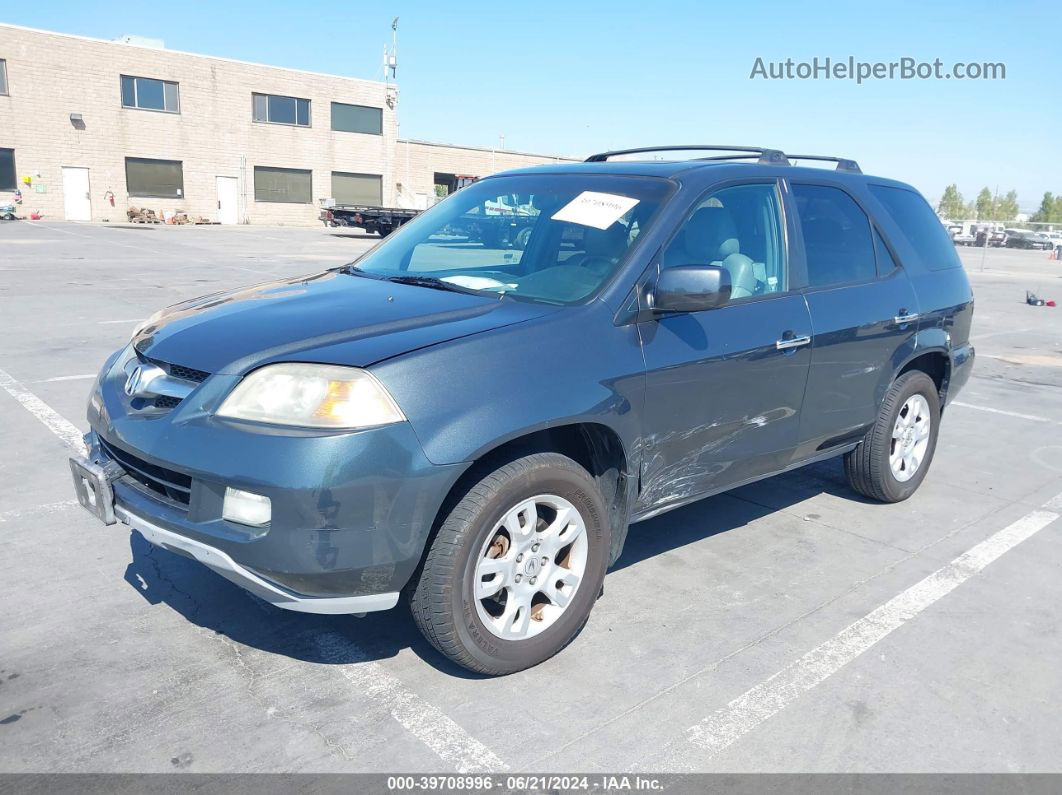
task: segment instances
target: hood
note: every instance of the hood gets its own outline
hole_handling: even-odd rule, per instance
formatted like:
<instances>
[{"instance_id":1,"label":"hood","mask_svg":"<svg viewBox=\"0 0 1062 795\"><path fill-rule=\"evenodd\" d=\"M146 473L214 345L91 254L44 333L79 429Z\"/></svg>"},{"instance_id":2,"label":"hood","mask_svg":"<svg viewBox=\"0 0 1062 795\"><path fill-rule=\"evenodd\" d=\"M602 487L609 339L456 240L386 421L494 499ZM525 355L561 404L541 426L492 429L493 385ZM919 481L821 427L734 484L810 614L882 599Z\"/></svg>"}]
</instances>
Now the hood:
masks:
<instances>
[{"instance_id":1,"label":"hood","mask_svg":"<svg viewBox=\"0 0 1062 795\"><path fill-rule=\"evenodd\" d=\"M139 352L156 360L213 373L240 374L267 361L284 360L318 361L361 367L420 348L537 317L556 310L555 306L528 303L401 284L331 271L318 274L272 282L249 288L208 295L168 307L136 333L132 342Z\"/></svg>"}]
</instances>

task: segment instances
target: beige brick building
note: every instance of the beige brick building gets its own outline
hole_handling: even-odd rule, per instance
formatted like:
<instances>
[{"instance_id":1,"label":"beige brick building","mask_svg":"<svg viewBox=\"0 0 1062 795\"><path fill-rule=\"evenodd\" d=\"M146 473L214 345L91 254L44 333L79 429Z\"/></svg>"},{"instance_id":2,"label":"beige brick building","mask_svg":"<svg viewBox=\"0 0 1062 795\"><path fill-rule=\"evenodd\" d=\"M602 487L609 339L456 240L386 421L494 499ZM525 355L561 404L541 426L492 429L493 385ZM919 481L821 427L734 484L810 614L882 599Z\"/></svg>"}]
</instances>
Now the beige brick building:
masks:
<instances>
[{"instance_id":1,"label":"beige brick building","mask_svg":"<svg viewBox=\"0 0 1062 795\"><path fill-rule=\"evenodd\" d=\"M469 179L502 170L557 161L561 158L397 139L398 88L385 83L267 66L168 50L153 42L107 41L0 25L0 206L21 192L20 216L36 211L51 219L124 221L130 206L230 223L316 224L321 200L422 208Z\"/></svg>"}]
</instances>

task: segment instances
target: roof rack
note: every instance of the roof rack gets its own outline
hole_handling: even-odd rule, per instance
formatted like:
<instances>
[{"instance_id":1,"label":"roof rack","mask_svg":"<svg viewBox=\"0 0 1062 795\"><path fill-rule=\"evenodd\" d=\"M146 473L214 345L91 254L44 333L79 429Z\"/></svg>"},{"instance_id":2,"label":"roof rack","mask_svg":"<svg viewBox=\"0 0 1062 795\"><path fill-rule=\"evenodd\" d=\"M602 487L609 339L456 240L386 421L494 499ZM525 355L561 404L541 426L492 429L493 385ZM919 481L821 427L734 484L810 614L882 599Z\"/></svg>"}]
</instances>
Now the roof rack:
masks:
<instances>
[{"instance_id":1,"label":"roof rack","mask_svg":"<svg viewBox=\"0 0 1062 795\"><path fill-rule=\"evenodd\" d=\"M837 163L836 170L854 173L862 173L861 169L856 161L848 159L830 156L812 155L792 155L787 155L790 160L811 160L833 162Z\"/></svg>"},{"instance_id":2,"label":"roof rack","mask_svg":"<svg viewBox=\"0 0 1062 795\"><path fill-rule=\"evenodd\" d=\"M718 151L731 152L735 154L700 157L694 159L706 161L755 160L760 164L791 165L790 160L811 160L833 162L837 163L836 170L853 173L863 173L855 160L830 156L814 155L788 155L780 150L760 147L712 145L677 145L675 146L663 146L643 147L608 151L594 154L587 158L585 162L603 162L613 157L622 155L677 151Z\"/></svg>"},{"instance_id":3,"label":"roof rack","mask_svg":"<svg viewBox=\"0 0 1062 795\"><path fill-rule=\"evenodd\" d=\"M757 159L758 163L779 165L788 163L785 154L778 150L760 147L742 146L707 145L678 145L674 146L663 146L643 147L610 151L594 154L587 158L585 162L603 162L612 157L622 155L674 151L725 151L743 153L748 154L740 154L699 158L705 160Z\"/></svg>"}]
</instances>

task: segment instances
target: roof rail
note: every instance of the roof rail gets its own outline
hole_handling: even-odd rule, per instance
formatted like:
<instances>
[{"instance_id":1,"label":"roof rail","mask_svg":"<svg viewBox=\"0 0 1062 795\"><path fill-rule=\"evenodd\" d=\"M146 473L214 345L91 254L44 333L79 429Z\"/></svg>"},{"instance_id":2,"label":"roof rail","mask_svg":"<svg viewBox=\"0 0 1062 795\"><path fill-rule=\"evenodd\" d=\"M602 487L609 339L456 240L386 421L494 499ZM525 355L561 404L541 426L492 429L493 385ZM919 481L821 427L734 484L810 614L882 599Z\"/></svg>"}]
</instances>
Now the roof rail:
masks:
<instances>
[{"instance_id":1,"label":"roof rail","mask_svg":"<svg viewBox=\"0 0 1062 795\"><path fill-rule=\"evenodd\" d=\"M811 160L833 162L837 163L836 170L854 173L863 173L855 160L840 158L831 156L811 155L793 155L787 155L790 160Z\"/></svg>"},{"instance_id":2,"label":"roof rail","mask_svg":"<svg viewBox=\"0 0 1062 795\"><path fill-rule=\"evenodd\" d=\"M585 162L603 162L614 156L646 153L676 151L725 151L749 154L740 154L699 158L705 160L757 159L761 164L788 165L786 155L778 150L760 147L740 146L708 145L678 145L674 146L661 146L645 147L608 151L594 154L587 158Z\"/></svg>"}]
</instances>

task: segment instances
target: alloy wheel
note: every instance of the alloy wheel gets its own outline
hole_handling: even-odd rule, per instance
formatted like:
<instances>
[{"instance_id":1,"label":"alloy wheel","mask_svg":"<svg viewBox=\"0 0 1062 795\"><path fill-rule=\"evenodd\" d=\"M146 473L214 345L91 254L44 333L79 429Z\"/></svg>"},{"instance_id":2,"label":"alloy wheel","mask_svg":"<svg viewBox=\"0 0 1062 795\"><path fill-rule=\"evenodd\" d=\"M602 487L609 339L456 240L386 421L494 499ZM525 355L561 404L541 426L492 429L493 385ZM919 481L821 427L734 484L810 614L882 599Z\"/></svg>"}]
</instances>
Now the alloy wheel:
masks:
<instances>
[{"instance_id":1,"label":"alloy wheel","mask_svg":"<svg viewBox=\"0 0 1062 795\"><path fill-rule=\"evenodd\" d=\"M508 510L486 538L477 558L473 586L477 615L489 632L502 639L513 641L533 637L554 624L569 606L585 574L588 552L585 521L573 504L557 495L543 494L522 501Z\"/></svg>"}]
</instances>

